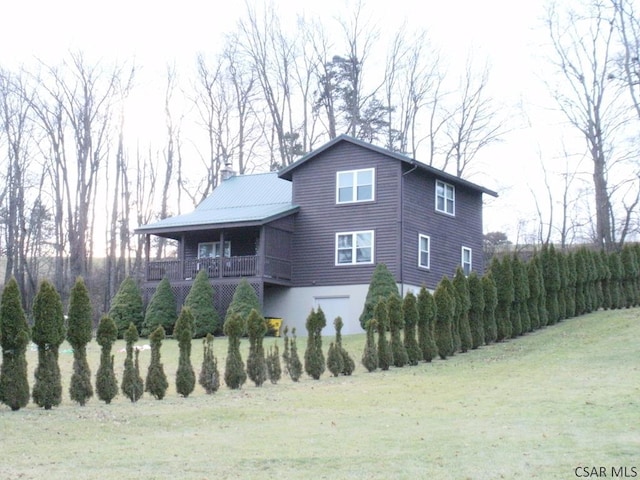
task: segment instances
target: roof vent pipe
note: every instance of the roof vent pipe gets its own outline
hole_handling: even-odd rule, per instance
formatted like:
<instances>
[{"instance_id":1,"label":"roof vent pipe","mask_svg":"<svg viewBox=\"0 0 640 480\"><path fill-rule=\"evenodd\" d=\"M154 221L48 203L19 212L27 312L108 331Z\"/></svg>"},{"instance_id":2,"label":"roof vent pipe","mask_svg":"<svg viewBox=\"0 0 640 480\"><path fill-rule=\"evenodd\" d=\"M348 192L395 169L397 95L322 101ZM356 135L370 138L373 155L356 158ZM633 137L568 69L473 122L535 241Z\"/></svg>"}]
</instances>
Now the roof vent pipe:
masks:
<instances>
[{"instance_id":1,"label":"roof vent pipe","mask_svg":"<svg viewBox=\"0 0 640 480\"><path fill-rule=\"evenodd\" d=\"M232 163L228 161L225 165L220 171L221 180L223 181L227 180L235 175L235 173L232 167Z\"/></svg>"}]
</instances>

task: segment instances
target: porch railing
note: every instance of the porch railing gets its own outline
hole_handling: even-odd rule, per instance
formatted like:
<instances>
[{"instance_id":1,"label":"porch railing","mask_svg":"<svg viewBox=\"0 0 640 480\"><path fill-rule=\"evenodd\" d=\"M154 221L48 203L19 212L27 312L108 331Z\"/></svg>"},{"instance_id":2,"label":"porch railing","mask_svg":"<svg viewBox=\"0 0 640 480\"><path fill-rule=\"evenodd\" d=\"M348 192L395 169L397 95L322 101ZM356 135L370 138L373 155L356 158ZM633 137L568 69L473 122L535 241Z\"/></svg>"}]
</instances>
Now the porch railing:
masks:
<instances>
[{"instance_id":1,"label":"porch railing","mask_svg":"<svg viewBox=\"0 0 640 480\"><path fill-rule=\"evenodd\" d=\"M292 277L290 261L267 257L261 265L259 256L237 256L233 257L189 259L183 260L170 260L152 261L147 264L146 273L147 281L159 281L166 277L170 280L186 280L193 279L201 269L206 269L209 278L227 278L265 275L265 277L288 280Z\"/></svg>"}]
</instances>

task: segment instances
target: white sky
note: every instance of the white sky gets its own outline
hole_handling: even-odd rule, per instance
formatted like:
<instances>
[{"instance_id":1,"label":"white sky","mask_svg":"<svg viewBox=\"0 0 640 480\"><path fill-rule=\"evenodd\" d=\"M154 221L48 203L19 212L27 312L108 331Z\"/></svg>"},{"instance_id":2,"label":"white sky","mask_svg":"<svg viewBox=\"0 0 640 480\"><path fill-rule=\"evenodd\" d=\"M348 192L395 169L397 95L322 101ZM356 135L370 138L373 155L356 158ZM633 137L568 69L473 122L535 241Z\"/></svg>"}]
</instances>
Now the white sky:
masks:
<instances>
[{"instance_id":1,"label":"white sky","mask_svg":"<svg viewBox=\"0 0 640 480\"><path fill-rule=\"evenodd\" d=\"M546 32L542 26L543 2L532 0L363 0L367 12L378 25L396 29L405 18L410 25L425 27L452 67L463 65L471 51L479 66L487 58L491 66L490 81L493 95L510 115L510 132L502 143L487 150L483 156L488 171L470 180L499 191L501 198L490 201L485 211L485 231L514 231L518 218L532 219L532 202L528 184L539 178L538 149L546 150L546 143L557 142L553 122L535 130L521 128L528 120L517 104L547 103L547 93L538 76L540 72L540 44L546 40ZM36 56L46 61L57 61L70 50L81 50L91 57L134 59L147 71L163 72L168 61L194 61L196 52L216 51L222 34L232 29L244 7L243 1L189 0L176 1L116 0L98 2L90 0L0 0L0 65L19 64ZM280 13L293 16L302 10L309 16L347 16L349 11L344 0L302 1L274 0ZM527 115L535 121L536 114L528 110Z\"/></svg>"}]
</instances>

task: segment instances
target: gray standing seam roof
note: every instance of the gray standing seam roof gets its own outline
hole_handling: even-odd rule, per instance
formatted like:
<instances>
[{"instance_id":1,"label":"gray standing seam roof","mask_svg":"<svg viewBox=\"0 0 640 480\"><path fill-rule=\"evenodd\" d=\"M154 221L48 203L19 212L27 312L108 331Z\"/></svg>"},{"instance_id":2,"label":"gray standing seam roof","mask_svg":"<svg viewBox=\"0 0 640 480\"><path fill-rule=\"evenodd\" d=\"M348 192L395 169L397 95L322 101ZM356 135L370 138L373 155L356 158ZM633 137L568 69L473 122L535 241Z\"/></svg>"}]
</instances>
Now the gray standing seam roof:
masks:
<instances>
[{"instance_id":1,"label":"gray standing seam roof","mask_svg":"<svg viewBox=\"0 0 640 480\"><path fill-rule=\"evenodd\" d=\"M138 227L136 231L140 233L159 230L164 231L175 231L181 228L185 228L201 226L248 223L261 223L278 216L296 211L297 207L292 204L292 182L279 178L276 172L269 173L234 176L220 183L213 193L200 203L193 212L164 219L157 222Z\"/></svg>"}]
</instances>

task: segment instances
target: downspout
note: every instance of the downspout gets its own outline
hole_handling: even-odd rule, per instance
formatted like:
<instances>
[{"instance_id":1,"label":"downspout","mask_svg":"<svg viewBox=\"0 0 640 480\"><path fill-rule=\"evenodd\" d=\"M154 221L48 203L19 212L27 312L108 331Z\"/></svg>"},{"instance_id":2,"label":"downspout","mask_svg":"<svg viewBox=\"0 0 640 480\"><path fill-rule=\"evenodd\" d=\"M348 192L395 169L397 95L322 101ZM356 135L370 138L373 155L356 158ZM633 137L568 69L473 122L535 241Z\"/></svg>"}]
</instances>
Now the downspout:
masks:
<instances>
[{"instance_id":1,"label":"downspout","mask_svg":"<svg viewBox=\"0 0 640 480\"><path fill-rule=\"evenodd\" d=\"M404 277L403 273L404 267L404 177L410 173L417 169L418 165L414 162L412 168L405 172L401 175L400 186L400 273L400 292L401 298L404 298Z\"/></svg>"}]
</instances>

